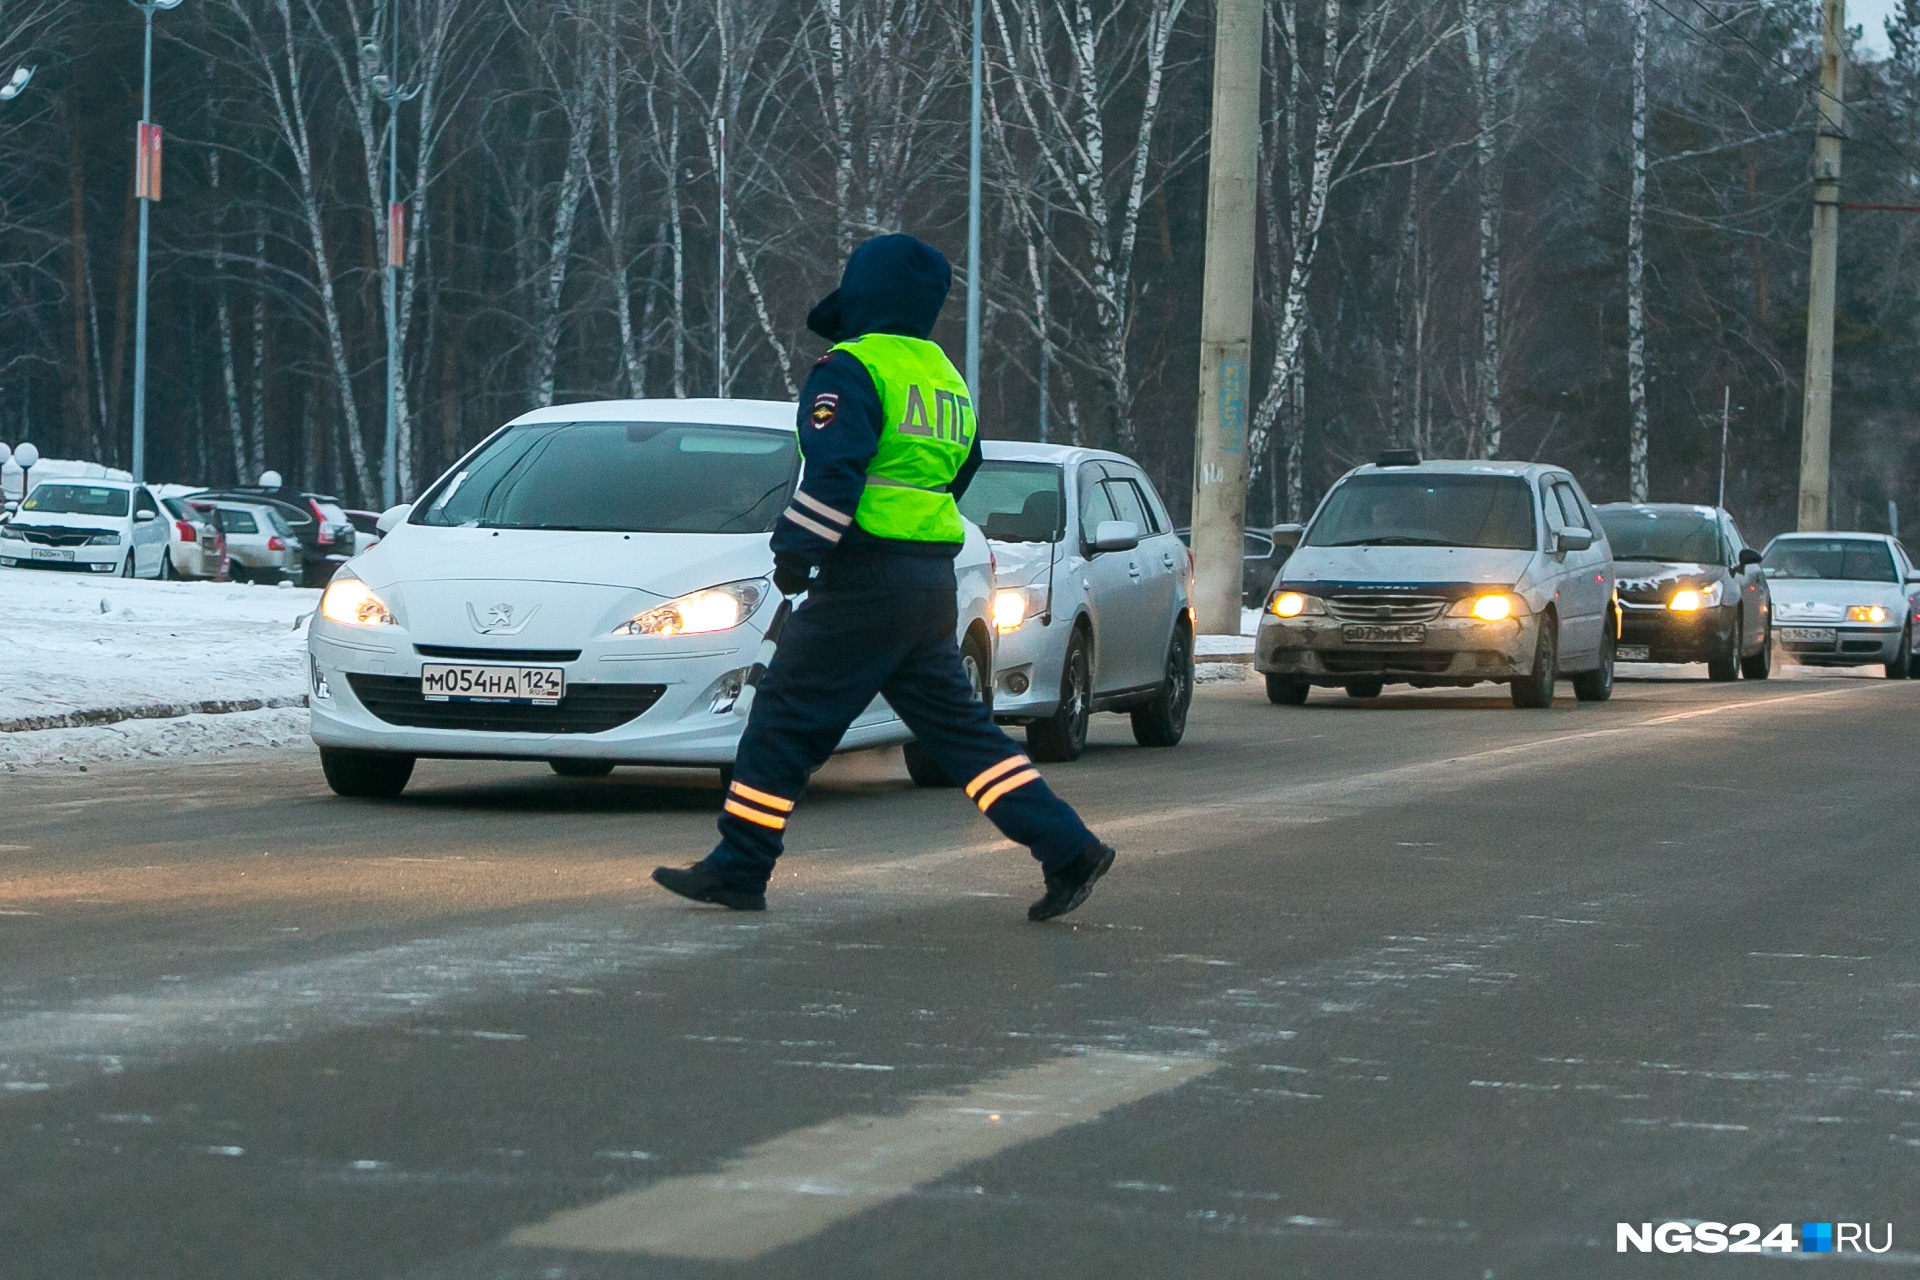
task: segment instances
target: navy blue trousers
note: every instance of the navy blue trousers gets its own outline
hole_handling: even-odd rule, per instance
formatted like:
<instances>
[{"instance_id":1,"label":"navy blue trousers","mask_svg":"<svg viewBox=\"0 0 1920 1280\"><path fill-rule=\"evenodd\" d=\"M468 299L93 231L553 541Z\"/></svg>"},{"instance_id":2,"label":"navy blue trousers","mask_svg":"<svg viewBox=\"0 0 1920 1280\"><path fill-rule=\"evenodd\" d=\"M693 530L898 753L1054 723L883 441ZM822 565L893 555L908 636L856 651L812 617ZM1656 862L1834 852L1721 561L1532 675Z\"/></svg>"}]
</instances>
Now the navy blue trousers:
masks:
<instances>
[{"instance_id":1,"label":"navy blue trousers","mask_svg":"<svg viewBox=\"0 0 1920 1280\"><path fill-rule=\"evenodd\" d=\"M720 842L704 863L733 888L763 891L783 847L784 832L808 779L831 755L852 722L880 693L949 776L1005 836L1028 847L1048 875L1062 868L1096 840L1072 808L1053 794L1025 756L991 718L968 685L956 641L957 607L950 571L943 586L817 585L790 617L751 708L719 824Z\"/></svg>"}]
</instances>

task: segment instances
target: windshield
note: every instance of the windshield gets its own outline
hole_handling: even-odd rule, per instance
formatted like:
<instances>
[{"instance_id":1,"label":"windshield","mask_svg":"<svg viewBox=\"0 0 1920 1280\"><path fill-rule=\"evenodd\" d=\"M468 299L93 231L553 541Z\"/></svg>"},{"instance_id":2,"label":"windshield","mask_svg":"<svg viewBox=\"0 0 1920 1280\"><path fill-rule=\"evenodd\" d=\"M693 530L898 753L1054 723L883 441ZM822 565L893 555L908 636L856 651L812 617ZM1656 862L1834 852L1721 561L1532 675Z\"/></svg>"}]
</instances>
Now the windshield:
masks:
<instances>
[{"instance_id":1,"label":"windshield","mask_svg":"<svg viewBox=\"0 0 1920 1280\"><path fill-rule=\"evenodd\" d=\"M130 491L110 487L73 484L42 484L35 487L22 505L24 510L48 513L78 514L103 518L124 517L129 513Z\"/></svg>"},{"instance_id":2,"label":"windshield","mask_svg":"<svg viewBox=\"0 0 1920 1280\"><path fill-rule=\"evenodd\" d=\"M1763 572L1776 579L1824 579L1883 582L1895 582L1899 580L1890 550L1884 543L1858 539L1796 539L1776 541L1768 548L1762 563Z\"/></svg>"},{"instance_id":3,"label":"windshield","mask_svg":"<svg viewBox=\"0 0 1920 1280\"><path fill-rule=\"evenodd\" d=\"M1061 517L1063 511L1061 471L1053 464L1003 461L984 461L958 503L961 514L981 527L987 538L1005 542L1056 542L1064 535Z\"/></svg>"},{"instance_id":4,"label":"windshield","mask_svg":"<svg viewBox=\"0 0 1920 1280\"><path fill-rule=\"evenodd\" d=\"M1535 546L1535 524L1529 484L1521 477L1419 473L1402 475L1368 474L1349 479L1334 490L1304 539L1310 546L1445 546L1532 550Z\"/></svg>"},{"instance_id":5,"label":"windshield","mask_svg":"<svg viewBox=\"0 0 1920 1280\"><path fill-rule=\"evenodd\" d=\"M738 426L674 423L583 422L529 424L508 429L423 498L410 522L430 525L521 529L712 533L770 533L792 487L799 459L792 434Z\"/></svg>"},{"instance_id":6,"label":"windshield","mask_svg":"<svg viewBox=\"0 0 1920 1280\"><path fill-rule=\"evenodd\" d=\"M1673 563L1713 564L1720 561L1720 540L1717 522L1713 517L1696 512L1662 512L1631 508L1603 508L1597 513L1616 560L1634 560Z\"/></svg>"}]
</instances>

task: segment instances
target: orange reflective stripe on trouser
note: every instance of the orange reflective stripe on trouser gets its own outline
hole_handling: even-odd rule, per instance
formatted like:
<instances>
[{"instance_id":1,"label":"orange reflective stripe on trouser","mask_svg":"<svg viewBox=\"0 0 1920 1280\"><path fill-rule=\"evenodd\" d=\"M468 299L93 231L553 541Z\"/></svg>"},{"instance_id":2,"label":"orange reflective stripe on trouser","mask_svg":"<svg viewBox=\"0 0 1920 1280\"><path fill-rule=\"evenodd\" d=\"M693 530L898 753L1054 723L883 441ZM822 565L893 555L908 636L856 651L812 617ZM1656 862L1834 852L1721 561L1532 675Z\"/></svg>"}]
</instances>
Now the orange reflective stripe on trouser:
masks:
<instances>
[{"instance_id":1,"label":"orange reflective stripe on trouser","mask_svg":"<svg viewBox=\"0 0 1920 1280\"><path fill-rule=\"evenodd\" d=\"M735 781L729 786L730 793L723 805L725 812L757 825L774 830L783 830L788 822L784 815L794 808L793 802Z\"/></svg>"},{"instance_id":2,"label":"orange reflective stripe on trouser","mask_svg":"<svg viewBox=\"0 0 1920 1280\"><path fill-rule=\"evenodd\" d=\"M1040 778L1038 771L1032 767L1029 759L1022 754L1002 761L983 771L965 786L966 793L984 813L1003 795Z\"/></svg>"}]
</instances>

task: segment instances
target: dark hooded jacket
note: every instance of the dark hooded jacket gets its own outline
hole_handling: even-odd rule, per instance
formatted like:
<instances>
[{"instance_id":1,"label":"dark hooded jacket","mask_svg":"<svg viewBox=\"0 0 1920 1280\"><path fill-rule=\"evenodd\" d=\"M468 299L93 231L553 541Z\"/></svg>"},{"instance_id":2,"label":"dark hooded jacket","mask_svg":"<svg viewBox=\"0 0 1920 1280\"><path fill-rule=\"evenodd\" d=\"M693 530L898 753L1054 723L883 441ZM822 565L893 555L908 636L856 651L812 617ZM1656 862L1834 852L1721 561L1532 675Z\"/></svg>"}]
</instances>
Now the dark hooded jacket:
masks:
<instances>
[{"instance_id":1,"label":"dark hooded jacket","mask_svg":"<svg viewBox=\"0 0 1920 1280\"><path fill-rule=\"evenodd\" d=\"M950 580L950 565L960 545L877 538L852 522L884 427L879 395L865 367L852 354L835 351L823 356L813 367L799 397L797 429L802 439L806 465L794 501L776 524L771 546L777 555L796 555L830 570L829 577L893 582ZM952 285L951 267L939 250L911 236L898 233L867 240L851 254L838 288L816 305L808 316L808 328L830 342L844 342L876 332L928 340ZM951 487L956 498L962 495L981 461L977 435L971 453ZM832 541L816 530L845 531Z\"/></svg>"}]
</instances>

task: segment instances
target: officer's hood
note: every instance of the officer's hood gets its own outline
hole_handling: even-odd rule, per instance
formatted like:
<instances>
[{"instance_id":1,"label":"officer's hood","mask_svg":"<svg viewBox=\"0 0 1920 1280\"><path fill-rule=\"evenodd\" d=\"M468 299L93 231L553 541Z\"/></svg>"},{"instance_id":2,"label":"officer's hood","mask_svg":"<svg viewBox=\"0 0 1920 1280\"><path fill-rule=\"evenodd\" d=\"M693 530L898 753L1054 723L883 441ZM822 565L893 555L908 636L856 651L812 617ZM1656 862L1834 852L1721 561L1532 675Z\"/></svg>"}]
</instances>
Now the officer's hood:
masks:
<instances>
[{"instance_id":1,"label":"officer's hood","mask_svg":"<svg viewBox=\"0 0 1920 1280\"><path fill-rule=\"evenodd\" d=\"M952 269L940 250L910 235L894 234L873 238L858 246L848 260L839 287L813 308L807 319L808 328L831 342L847 341L871 333L886 333L921 339L929 339L952 284Z\"/></svg>"}]
</instances>

